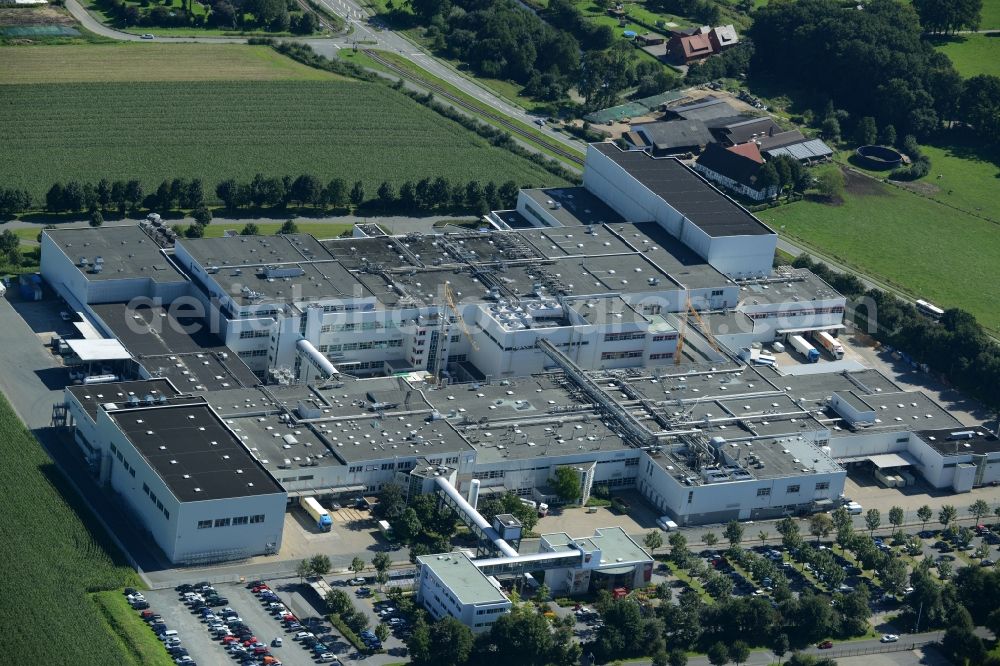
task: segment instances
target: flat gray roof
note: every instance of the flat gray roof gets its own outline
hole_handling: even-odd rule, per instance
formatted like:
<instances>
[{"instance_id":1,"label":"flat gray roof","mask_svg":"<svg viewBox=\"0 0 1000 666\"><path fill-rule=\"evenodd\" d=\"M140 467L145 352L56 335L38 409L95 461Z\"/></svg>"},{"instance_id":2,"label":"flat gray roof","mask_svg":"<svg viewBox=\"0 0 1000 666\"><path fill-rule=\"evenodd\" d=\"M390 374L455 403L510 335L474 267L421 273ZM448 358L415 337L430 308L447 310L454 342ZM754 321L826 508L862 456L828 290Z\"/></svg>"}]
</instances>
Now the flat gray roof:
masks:
<instances>
[{"instance_id":1,"label":"flat gray roof","mask_svg":"<svg viewBox=\"0 0 1000 666\"><path fill-rule=\"evenodd\" d=\"M333 258L318 241L308 234L293 234L291 235L257 236L238 236L214 238L178 239L177 244L182 246L202 267L236 267L292 263L306 261L329 260Z\"/></svg>"},{"instance_id":2,"label":"flat gray roof","mask_svg":"<svg viewBox=\"0 0 1000 666\"><path fill-rule=\"evenodd\" d=\"M418 564L431 570L463 604L495 604L507 601L506 596L490 582L489 578L477 568L465 553L458 551L441 554L417 556Z\"/></svg>"},{"instance_id":3,"label":"flat gray roof","mask_svg":"<svg viewBox=\"0 0 1000 666\"><path fill-rule=\"evenodd\" d=\"M602 226L591 226L589 227L567 227L530 230L518 232L521 236L530 240L540 253L549 258L560 258L568 256L594 256L624 254L633 254L635 250L618 237L610 233Z\"/></svg>"},{"instance_id":4,"label":"flat gray roof","mask_svg":"<svg viewBox=\"0 0 1000 666\"><path fill-rule=\"evenodd\" d=\"M741 206L721 193L690 169L674 158L655 158L641 151L623 151L614 144L605 142L591 145L614 161L639 182L712 237L754 235L774 235L773 231Z\"/></svg>"},{"instance_id":5,"label":"flat gray roof","mask_svg":"<svg viewBox=\"0 0 1000 666\"><path fill-rule=\"evenodd\" d=\"M526 189L521 191L548 214L555 218L564 226L575 226L622 222L623 218L600 199L582 187L534 189Z\"/></svg>"},{"instance_id":6,"label":"flat gray roof","mask_svg":"<svg viewBox=\"0 0 1000 666\"><path fill-rule=\"evenodd\" d=\"M646 258L654 263L676 283L691 289L717 288L732 284L732 281L671 235L657 223L653 222L613 225L612 229L643 253Z\"/></svg>"},{"instance_id":7,"label":"flat gray roof","mask_svg":"<svg viewBox=\"0 0 1000 666\"><path fill-rule=\"evenodd\" d=\"M920 430L915 433L923 441L944 456L974 455L981 455L1000 451L1000 442L996 434L992 432L984 425L976 427L962 427L927 430Z\"/></svg>"},{"instance_id":8,"label":"flat gray roof","mask_svg":"<svg viewBox=\"0 0 1000 666\"><path fill-rule=\"evenodd\" d=\"M156 282L186 282L184 276L164 257L159 246L136 225L95 228L64 228L43 230L78 268L88 281L116 280L135 278L148 278ZM97 257L103 258L103 270L95 273L92 268ZM89 262L87 267L79 266L81 256Z\"/></svg>"},{"instance_id":9,"label":"flat gray roof","mask_svg":"<svg viewBox=\"0 0 1000 666\"><path fill-rule=\"evenodd\" d=\"M804 305L816 299L827 299L842 298L842 295L817 276L809 271L796 269L783 280L774 277L759 281L740 281L740 302L744 304L787 304L790 309L798 302Z\"/></svg>"},{"instance_id":10,"label":"flat gray roof","mask_svg":"<svg viewBox=\"0 0 1000 666\"><path fill-rule=\"evenodd\" d=\"M373 295L354 275L338 262L330 260L309 263L305 262L282 264L278 270L294 271L295 274L282 277L270 277L266 269L261 267L225 268L207 276L218 284L221 290L230 295L238 304L247 305L272 302L281 303L292 303L334 299L353 299L369 297Z\"/></svg>"},{"instance_id":11,"label":"flat gray roof","mask_svg":"<svg viewBox=\"0 0 1000 666\"><path fill-rule=\"evenodd\" d=\"M132 399L147 401L148 395L158 399L160 396L173 397L179 392L165 379L146 380L86 385L70 385L66 387L89 415L92 419L96 419L99 406L107 403L126 404Z\"/></svg>"},{"instance_id":12,"label":"flat gray roof","mask_svg":"<svg viewBox=\"0 0 1000 666\"><path fill-rule=\"evenodd\" d=\"M566 301L588 324L597 325L616 325L635 324L647 321L647 318L618 296L602 298L595 297L575 299Z\"/></svg>"},{"instance_id":13,"label":"flat gray roof","mask_svg":"<svg viewBox=\"0 0 1000 666\"><path fill-rule=\"evenodd\" d=\"M621 451L623 458L629 456L629 450L635 458L640 454L629 447L595 415L584 419L581 414L577 420L558 421L558 413L548 418L553 422L536 422L541 416L526 417L525 421L509 422L501 424L487 424L465 430L466 435L478 452L477 464L497 463L512 460L531 460L542 456L553 457L583 455L592 455L597 452Z\"/></svg>"},{"instance_id":14,"label":"flat gray roof","mask_svg":"<svg viewBox=\"0 0 1000 666\"><path fill-rule=\"evenodd\" d=\"M115 410L108 413L125 435L181 502L188 502L279 493L284 492L280 486L240 443L211 410L206 403Z\"/></svg>"}]
</instances>

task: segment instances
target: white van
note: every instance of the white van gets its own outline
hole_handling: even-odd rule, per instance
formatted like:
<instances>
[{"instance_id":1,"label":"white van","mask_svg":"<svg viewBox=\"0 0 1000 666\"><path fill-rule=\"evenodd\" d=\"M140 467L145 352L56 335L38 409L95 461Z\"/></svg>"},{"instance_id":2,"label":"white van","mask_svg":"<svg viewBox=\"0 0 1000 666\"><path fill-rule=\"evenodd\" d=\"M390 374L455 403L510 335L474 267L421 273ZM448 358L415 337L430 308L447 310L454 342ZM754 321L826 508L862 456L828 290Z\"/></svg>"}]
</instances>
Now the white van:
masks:
<instances>
[{"instance_id":1,"label":"white van","mask_svg":"<svg viewBox=\"0 0 1000 666\"><path fill-rule=\"evenodd\" d=\"M859 503L851 501L853 502L849 502L844 506L850 515L860 515L863 511L863 507Z\"/></svg>"},{"instance_id":2,"label":"white van","mask_svg":"<svg viewBox=\"0 0 1000 666\"><path fill-rule=\"evenodd\" d=\"M678 529L678 525L667 516L662 516L657 519L657 525L665 531L669 532Z\"/></svg>"},{"instance_id":3,"label":"white van","mask_svg":"<svg viewBox=\"0 0 1000 666\"><path fill-rule=\"evenodd\" d=\"M179 635L177 630L168 629L159 635L159 639L164 642L165 642L171 639L178 638Z\"/></svg>"}]
</instances>

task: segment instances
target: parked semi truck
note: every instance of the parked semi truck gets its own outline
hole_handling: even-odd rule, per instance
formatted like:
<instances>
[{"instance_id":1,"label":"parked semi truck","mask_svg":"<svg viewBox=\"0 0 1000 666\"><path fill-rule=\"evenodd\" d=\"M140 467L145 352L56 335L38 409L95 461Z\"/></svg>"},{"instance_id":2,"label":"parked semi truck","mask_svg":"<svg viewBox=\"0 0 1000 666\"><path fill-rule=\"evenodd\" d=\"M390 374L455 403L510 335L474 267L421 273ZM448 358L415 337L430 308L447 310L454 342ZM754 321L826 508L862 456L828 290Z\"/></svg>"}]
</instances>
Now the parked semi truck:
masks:
<instances>
[{"instance_id":1,"label":"parked semi truck","mask_svg":"<svg viewBox=\"0 0 1000 666\"><path fill-rule=\"evenodd\" d=\"M825 331L817 331L813 333L813 340L837 359L842 359L844 355L844 349L841 343L835 338Z\"/></svg>"},{"instance_id":2,"label":"parked semi truck","mask_svg":"<svg viewBox=\"0 0 1000 666\"><path fill-rule=\"evenodd\" d=\"M329 514L314 497L302 497L300 500L300 506L312 517L316 524L317 529L328 533L332 528L332 520Z\"/></svg>"},{"instance_id":3,"label":"parked semi truck","mask_svg":"<svg viewBox=\"0 0 1000 666\"><path fill-rule=\"evenodd\" d=\"M800 335L793 335L789 337L789 341L795 350L801 354L811 363L818 362L820 357L819 351L817 350Z\"/></svg>"}]
</instances>

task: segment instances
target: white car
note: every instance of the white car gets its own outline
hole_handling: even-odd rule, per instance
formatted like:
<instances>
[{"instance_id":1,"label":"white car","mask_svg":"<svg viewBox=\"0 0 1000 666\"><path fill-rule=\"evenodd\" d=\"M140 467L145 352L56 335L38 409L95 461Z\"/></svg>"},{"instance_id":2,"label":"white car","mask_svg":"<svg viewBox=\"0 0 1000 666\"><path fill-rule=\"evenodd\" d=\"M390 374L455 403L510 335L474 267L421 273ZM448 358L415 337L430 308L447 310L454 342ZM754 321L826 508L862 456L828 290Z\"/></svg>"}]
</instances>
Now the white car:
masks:
<instances>
[{"instance_id":1,"label":"white car","mask_svg":"<svg viewBox=\"0 0 1000 666\"><path fill-rule=\"evenodd\" d=\"M302 631L304 632L299 632L294 635L294 640L299 641L304 640L308 638L314 638L314 633Z\"/></svg>"},{"instance_id":2,"label":"white car","mask_svg":"<svg viewBox=\"0 0 1000 666\"><path fill-rule=\"evenodd\" d=\"M881 637L880 642L885 643L890 643L899 641L899 636L894 634L886 634Z\"/></svg>"},{"instance_id":3,"label":"white car","mask_svg":"<svg viewBox=\"0 0 1000 666\"><path fill-rule=\"evenodd\" d=\"M149 33L145 33L141 35L141 39L147 40L151 40L154 39L154 35Z\"/></svg>"}]
</instances>

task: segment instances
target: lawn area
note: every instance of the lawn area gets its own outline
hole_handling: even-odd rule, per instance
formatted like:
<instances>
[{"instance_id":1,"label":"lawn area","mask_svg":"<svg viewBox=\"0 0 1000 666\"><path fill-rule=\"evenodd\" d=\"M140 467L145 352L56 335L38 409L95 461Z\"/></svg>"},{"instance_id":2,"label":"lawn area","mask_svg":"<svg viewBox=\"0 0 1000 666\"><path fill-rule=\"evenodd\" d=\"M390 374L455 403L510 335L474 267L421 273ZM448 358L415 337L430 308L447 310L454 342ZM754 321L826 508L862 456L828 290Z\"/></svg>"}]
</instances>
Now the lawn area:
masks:
<instances>
[{"instance_id":1,"label":"lawn area","mask_svg":"<svg viewBox=\"0 0 1000 666\"><path fill-rule=\"evenodd\" d=\"M4 654L15 655L20 664L140 664L125 653L99 614L87 593L120 588L140 583L134 571L122 563L110 545L104 542L104 533L55 468L33 435L26 430L4 397L0 396L0 455L0 522L4 534L0 542L0 560L6 573L0 609Z\"/></svg>"},{"instance_id":2,"label":"lawn area","mask_svg":"<svg viewBox=\"0 0 1000 666\"><path fill-rule=\"evenodd\" d=\"M278 176L312 172L325 181L335 177L362 181L370 193L385 179L395 184L440 175L453 182L514 180L518 185L559 185L563 182L530 161L494 147L484 139L382 84L340 80L316 71L329 80L180 81L161 78L182 77L183 65L162 66L153 52L140 48L83 46L66 48L88 60L88 51L100 48L107 60L97 67L104 73L125 70L130 66L117 64L118 53L135 60L136 82L93 82L93 71L74 62L50 67L21 53L36 49L0 48L0 69L12 62L34 62L34 80L15 85L0 85L5 112L0 120L0 136L7 136L0 162L0 180L5 186L29 189L39 202L54 181L139 178L148 193L164 178L202 178L211 197L216 183L228 177L249 180L256 172ZM244 62L257 62L263 76L272 76L276 67L289 78L313 76L313 71L274 55L240 47L215 47L208 62L225 62L231 48L235 61L224 68L238 68L242 50ZM74 73L85 82L44 83L53 76L64 82ZM188 46L163 46L168 57ZM207 76L190 69L192 78Z\"/></svg>"},{"instance_id":3,"label":"lawn area","mask_svg":"<svg viewBox=\"0 0 1000 666\"><path fill-rule=\"evenodd\" d=\"M994 29L1000 29L1000 0L983 0L983 4L981 14L981 20L979 29L983 30Z\"/></svg>"},{"instance_id":4,"label":"lawn area","mask_svg":"<svg viewBox=\"0 0 1000 666\"><path fill-rule=\"evenodd\" d=\"M908 185L923 195L974 215L989 218L992 222L1000 223L1000 201L995 194L1000 184L1000 150L985 147L971 134L962 134L957 132L943 133L930 144L921 145L921 149L931 160L931 170L927 176ZM881 179L889 178L889 172L860 169L853 161L854 150L838 153L837 160Z\"/></svg>"},{"instance_id":5,"label":"lawn area","mask_svg":"<svg viewBox=\"0 0 1000 666\"><path fill-rule=\"evenodd\" d=\"M966 78L982 74L1000 76L1000 34L993 36L985 34L968 34L966 35L957 35L934 40L937 50L946 54L951 60L960 74Z\"/></svg>"},{"instance_id":6,"label":"lawn area","mask_svg":"<svg viewBox=\"0 0 1000 666\"><path fill-rule=\"evenodd\" d=\"M312 68L285 57L267 46L200 44L150 44L116 43L99 45L12 47L0 49L0 83L7 84L93 82L246 80L251 81L296 80L321 81L345 80L334 74Z\"/></svg>"},{"instance_id":7,"label":"lawn area","mask_svg":"<svg viewBox=\"0 0 1000 666\"><path fill-rule=\"evenodd\" d=\"M1000 226L942 205L932 200L855 175L848 182L848 191L844 203L837 206L806 200L758 213L760 218L781 234L799 239L831 256L840 262L885 279L916 297L923 297L943 307L959 306L974 314L983 326L995 331L1000 330L1000 289L969 290L970 276L985 284L996 284L1000 278Z\"/></svg>"},{"instance_id":8,"label":"lawn area","mask_svg":"<svg viewBox=\"0 0 1000 666\"><path fill-rule=\"evenodd\" d=\"M354 227L350 224L336 223L307 223L297 222L296 225L300 233L310 234L321 239L335 238ZM204 237L223 237L225 230L234 229L239 232L243 227L221 222L213 222L204 229ZM283 222L258 222L259 235L274 235L281 227Z\"/></svg>"},{"instance_id":9,"label":"lawn area","mask_svg":"<svg viewBox=\"0 0 1000 666\"><path fill-rule=\"evenodd\" d=\"M91 594L91 599L97 607L109 629L118 637L121 648L131 656L136 664L144 666L171 666L173 662L159 640L136 612L130 607L121 591L116 590Z\"/></svg>"}]
</instances>

